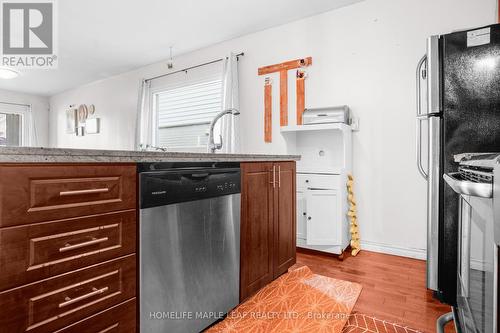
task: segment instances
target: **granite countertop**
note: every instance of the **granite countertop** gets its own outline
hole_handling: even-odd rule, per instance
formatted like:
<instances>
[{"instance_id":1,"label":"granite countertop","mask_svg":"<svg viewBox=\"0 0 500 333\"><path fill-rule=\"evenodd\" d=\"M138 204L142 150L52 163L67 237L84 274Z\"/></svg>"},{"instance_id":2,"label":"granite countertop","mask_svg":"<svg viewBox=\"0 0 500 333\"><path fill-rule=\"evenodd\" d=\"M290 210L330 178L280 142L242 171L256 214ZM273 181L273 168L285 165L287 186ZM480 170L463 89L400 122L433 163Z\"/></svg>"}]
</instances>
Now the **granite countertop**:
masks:
<instances>
[{"instance_id":1,"label":"granite countertop","mask_svg":"<svg viewBox=\"0 0 500 333\"><path fill-rule=\"evenodd\" d=\"M257 154L223 154L175 152L137 151L115 150L68 149L64 148L42 148L20 147L0 147L0 163L93 163L115 163L119 162L123 163L144 162L170 162L174 161L189 162L236 162L269 161L295 161L300 160L300 155L279 155Z\"/></svg>"}]
</instances>

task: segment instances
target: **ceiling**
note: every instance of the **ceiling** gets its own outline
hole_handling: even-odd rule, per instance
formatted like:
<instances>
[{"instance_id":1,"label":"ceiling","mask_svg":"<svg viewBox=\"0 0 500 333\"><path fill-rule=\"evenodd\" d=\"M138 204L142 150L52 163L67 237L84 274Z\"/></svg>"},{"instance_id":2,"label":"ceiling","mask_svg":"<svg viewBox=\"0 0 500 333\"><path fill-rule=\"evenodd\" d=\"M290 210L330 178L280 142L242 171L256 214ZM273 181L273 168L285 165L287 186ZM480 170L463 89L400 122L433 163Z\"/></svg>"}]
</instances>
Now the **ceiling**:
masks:
<instances>
[{"instance_id":1,"label":"ceiling","mask_svg":"<svg viewBox=\"0 0 500 333\"><path fill-rule=\"evenodd\" d=\"M58 2L58 70L29 70L22 72L18 78L7 80L0 80L0 89L50 96L62 91L166 59L169 55L169 46L174 44L174 55L184 53L226 40L282 24L361 1L354 0L187 0L67 0Z\"/></svg>"}]
</instances>

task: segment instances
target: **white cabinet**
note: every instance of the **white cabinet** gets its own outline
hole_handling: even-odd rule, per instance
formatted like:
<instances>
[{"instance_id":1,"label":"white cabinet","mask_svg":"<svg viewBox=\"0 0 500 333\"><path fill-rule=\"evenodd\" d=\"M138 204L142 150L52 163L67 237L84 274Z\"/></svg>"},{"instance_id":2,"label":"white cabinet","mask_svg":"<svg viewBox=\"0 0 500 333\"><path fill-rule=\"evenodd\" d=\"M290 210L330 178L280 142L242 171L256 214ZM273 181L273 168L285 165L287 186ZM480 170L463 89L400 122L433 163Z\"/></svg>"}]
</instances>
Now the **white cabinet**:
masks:
<instances>
[{"instance_id":1,"label":"white cabinet","mask_svg":"<svg viewBox=\"0 0 500 333\"><path fill-rule=\"evenodd\" d=\"M339 221L337 202L338 200L337 191L333 190L306 190L305 201L307 219L306 226L306 241L307 245L332 245L339 244L338 237L338 227L341 221Z\"/></svg>"},{"instance_id":2,"label":"white cabinet","mask_svg":"<svg viewBox=\"0 0 500 333\"><path fill-rule=\"evenodd\" d=\"M321 124L291 125L280 129L281 133L286 139L287 153L301 155L301 160L297 162L297 247L338 254L342 254L350 242L349 222L347 214L348 210L347 191L346 185L348 174L352 173L352 129L348 124Z\"/></svg>"},{"instance_id":3,"label":"white cabinet","mask_svg":"<svg viewBox=\"0 0 500 333\"><path fill-rule=\"evenodd\" d=\"M341 254L348 245L350 240L350 236L348 228L346 187L345 175L322 174L306 173L297 173L297 246L330 253Z\"/></svg>"},{"instance_id":4,"label":"white cabinet","mask_svg":"<svg viewBox=\"0 0 500 333\"><path fill-rule=\"evenodd\" d=\"M297 188L308 189L320 188L323 189L337 189L338 187L340 175L325 174L305 173L297 173Z\"/></svg>"}]
</instances>

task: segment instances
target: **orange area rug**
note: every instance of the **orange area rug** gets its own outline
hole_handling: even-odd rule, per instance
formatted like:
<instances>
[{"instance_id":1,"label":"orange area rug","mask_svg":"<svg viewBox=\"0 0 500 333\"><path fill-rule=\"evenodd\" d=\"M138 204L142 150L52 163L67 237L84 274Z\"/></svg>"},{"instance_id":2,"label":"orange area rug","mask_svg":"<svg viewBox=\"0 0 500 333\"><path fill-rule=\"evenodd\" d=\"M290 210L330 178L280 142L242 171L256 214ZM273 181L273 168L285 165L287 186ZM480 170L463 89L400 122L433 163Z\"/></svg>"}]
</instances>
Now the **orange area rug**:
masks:
<instances>
[{"instance_id":1,"label":"orange area rug","mask_svg":"<svg viewBox=\"0 0 500 333\"><path fill-rule=\"evenodd\" d=\"M423 333L423 332L410 328L405 325L392 323L369 316L363 314L355 313L350 316L348 321L343 330L342 333Z\"/></svg>"},{"instance_id":2,"label":"orange area rug","mask_svg":"<svg viewBox=\"0 0 500 333\"><path fill-rule=\"evenodd\" d=\"M283 275L263 288L228 314L224 320L209 328L206 332L213 333L242 333L246 332L265 333L271 332L282 333L341 333L349 318L351 312L362 288L359 284L335 279L315 274L306 266L302 266Z\"/></svg>"}]
</instances>

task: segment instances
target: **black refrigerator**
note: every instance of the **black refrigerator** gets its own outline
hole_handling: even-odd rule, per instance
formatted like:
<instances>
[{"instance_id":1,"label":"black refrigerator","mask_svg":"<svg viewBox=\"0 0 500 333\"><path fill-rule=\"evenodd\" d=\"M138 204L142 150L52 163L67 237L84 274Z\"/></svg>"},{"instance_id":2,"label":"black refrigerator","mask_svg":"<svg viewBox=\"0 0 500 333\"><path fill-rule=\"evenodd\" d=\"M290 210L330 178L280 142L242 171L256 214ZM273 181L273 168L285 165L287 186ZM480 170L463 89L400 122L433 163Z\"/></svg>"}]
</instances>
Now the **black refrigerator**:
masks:
<instances>
[{"instance_id":1,"label":"black refrigerator","mask_svg":"<svg viewBox=\"0 0 500 333\"><path fill-rule=\"evenodd\" d=\"M465 153L500 152L500 24L437 36L429 37L427 43L427 53L419 62L417 68L417 168L427 181L427 287L434 291L435 297L447 304L456 305L457 285L458 208L458 195L444 183L443 174L456 171L458 166L454 159L454 155Z\"/></svg>"}]
</instances>

